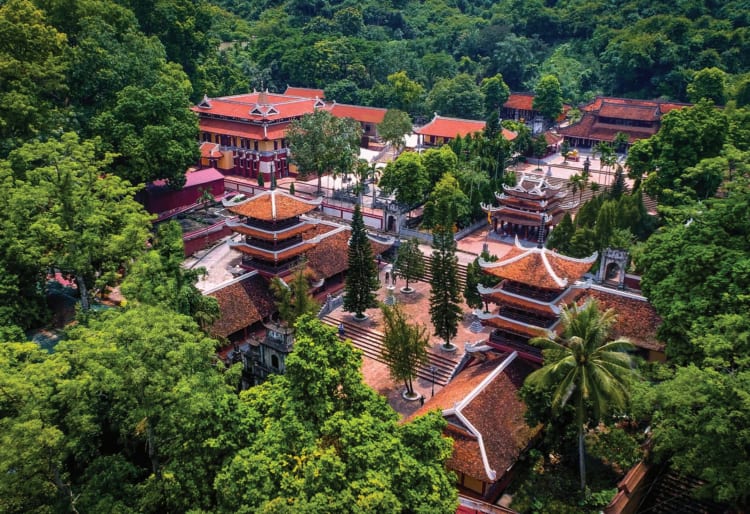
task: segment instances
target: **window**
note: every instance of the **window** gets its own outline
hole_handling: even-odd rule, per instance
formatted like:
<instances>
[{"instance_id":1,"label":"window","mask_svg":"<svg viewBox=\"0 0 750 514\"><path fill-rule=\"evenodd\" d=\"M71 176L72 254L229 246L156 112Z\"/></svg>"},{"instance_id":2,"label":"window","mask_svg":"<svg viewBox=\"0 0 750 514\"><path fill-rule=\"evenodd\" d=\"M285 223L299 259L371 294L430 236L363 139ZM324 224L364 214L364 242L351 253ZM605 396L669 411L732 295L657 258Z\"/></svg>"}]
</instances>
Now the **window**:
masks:
<instances>
[{"instance_id":1,"label":"window","mask_svg":"<svg viewBox=\"0 0 750 514\"><path fill-rule=\"evenodd\" d=\"M273 368L278 370L279 368L279 359L277 355L275 354L274 353L271 357L271 365Z\"/></svg>"}]
</instances>

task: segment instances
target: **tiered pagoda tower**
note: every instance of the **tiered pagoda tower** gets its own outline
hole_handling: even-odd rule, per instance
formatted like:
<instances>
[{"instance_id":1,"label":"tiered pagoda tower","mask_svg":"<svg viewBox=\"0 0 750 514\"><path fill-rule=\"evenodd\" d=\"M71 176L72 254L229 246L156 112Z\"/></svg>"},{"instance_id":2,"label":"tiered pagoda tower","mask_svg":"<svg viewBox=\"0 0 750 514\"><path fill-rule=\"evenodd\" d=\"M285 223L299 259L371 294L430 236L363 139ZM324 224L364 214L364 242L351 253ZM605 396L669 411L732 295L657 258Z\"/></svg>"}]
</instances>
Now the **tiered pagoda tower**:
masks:
<instances>
[{"instance_id":1,"label":"tiered pagoda tower","mask_svg":"<svg viewBox=\"0 0 750 514\"><path fill-rule=\"evenodd\" d=\"M497 207L490 205L482 204L482 208L492 220L494 232L503 231L512 235L519 235L527 239L535 237L541 243L550 229L558 224L566 211L579 206L577 201L563 202L568 192L562 188L562 184L551 185L543 175L538 177L522 174L515 186L503 185L503 193L495 193L496 200L501 204Z\"/></svg>"},{"instance_id":2,"label":"tiered pagoda tower","mask_svg":"<svg viewBox=\"0 0 750 514\"><path fill-rule=\"evenodd\" d=\"M235 249L243 254L241 266L250 269L254 269L266 276L282 276L288 274L299 263L303 255L317 244L321 238L334 232L330 231L323 234L311 236L320 221L303 216L317 208L322 201L322 197L312 200L301 199L277 189L261 192L235 203L232 199L222 201L224 206L239 216L239 220L227 222L227 226L244 237L243 241L230 243L230 247ZM341 226L338 231L345 229Z\"/></svg>"},{"instance_id":3,"label":"tiered pagoda tower","mask_svg":"<svg viewBox=\"0 0 750 514\"><path fill-rule=\"evenodd\" d=\"M585 287L574 285L590 268L597 258L597 253L582 260L560 255L541 246L523 247L516 236L515 246L502 260L494 261L478 260L483 271L498 278L499 282L495 287L487 288L480 285L478 289L486 305L491 302L497 306L495 313L478 310L473 313L486 325L493 327L488 344L503 351L517 351L522 357L535 362L542 362L541 350L528 344L528 339L545 334L546 330L557 329L561 308L571 304L585 294Z\"/></svg>"}]
</instances>

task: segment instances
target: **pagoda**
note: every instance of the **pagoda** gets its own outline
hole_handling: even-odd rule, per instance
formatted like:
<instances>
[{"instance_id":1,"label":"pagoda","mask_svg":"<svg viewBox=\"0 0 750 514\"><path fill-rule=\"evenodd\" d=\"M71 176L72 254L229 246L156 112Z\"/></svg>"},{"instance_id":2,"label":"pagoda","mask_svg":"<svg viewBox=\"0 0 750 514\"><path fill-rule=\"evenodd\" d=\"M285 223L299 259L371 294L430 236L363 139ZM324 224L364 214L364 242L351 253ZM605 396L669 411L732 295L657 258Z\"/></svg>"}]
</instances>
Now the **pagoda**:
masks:
<instances>
[{"instance_id":1,"label":"pagoda","mask_svg":"<svg viewBox=\"0 0 750 514\"><path fill-rule=\"evenodd\" d=\"M528 344L529 339L545 334L549 330L555 331L559 324L559 318L562 308L575 302L587 292L585 286L575 284L591 267L597 258L597 253L583 259L568 257L547 249L540 245L529 247L522 246L516 236L515 245L502 260L490 261L480 258L478 262L485 273L492 275L499 280L495 287L488 288L480 285L478 290L486 305L493 302L497 307L495 312L477 310L473 313L486 325L494 328L487 344L504 352L517 351L522 357L535 362L542 362L541 350Z\"/></svg>"},{"instance_id":2,"label":"pagoda","mask_svg":"<svg viewBox=\"0 0 750 514\"><path fill-rule=\"evenodd\" d=\"M544 176L529 176L524 173L514 186L503 184L503 193L495 193L495 197L500 205L497 207L485 204L480 205L492 221L494 232L502 231L514 235L519 234L526 239L536 236L539 241L543 241L547 233L560 222L565 212L578 206L578 201L563 202L568 192L562 188L562 183L555 185L550 184Z\"/></svg>"},{"instance_id":3,"label":"pagoda","mask_svg":"<svg viewBox=\"0 0 750 514\"><path fill-rule=\"evenodd\" d=\"M223 200L223 205L231 212L238 215L238 219L228 221L227 226L245 238L240 242L230 242L230 246L243 254L242 267L256 270L264 276L281 276L289 274L307 252L315 246L319 240L331 231L311 237L306 237L312 232L321 232L315 230L320 220L304 216L321 205L322 197L311 200L301 199L278 189L273 189L258 193L248 198L241 196Z\"/></svg>"}]
</instances>

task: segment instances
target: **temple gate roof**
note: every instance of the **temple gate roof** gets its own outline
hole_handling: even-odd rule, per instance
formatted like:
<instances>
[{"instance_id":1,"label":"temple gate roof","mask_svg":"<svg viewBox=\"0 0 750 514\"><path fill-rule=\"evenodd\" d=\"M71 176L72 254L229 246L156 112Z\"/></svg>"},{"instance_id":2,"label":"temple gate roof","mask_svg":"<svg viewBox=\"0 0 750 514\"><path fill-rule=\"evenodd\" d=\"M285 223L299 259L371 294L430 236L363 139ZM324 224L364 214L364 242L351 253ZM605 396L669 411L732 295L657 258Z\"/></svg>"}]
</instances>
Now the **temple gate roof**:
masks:
<instances>
[{"instance_id":1,"label":"temple gate roof","mask_svg":"<svg viewBox=\"0 0 750 514\"><path fill-rule=\"evenodd\" d=\"M479 266L487 272L500 278L547 289L563 289L573 282L580 279L591 267L598 255L597 251L587 258L579 259L568 257L542 247L523 247L516 236L515 247L501 260L492 262L479 258Z\"/></svg>"}]
</instances>

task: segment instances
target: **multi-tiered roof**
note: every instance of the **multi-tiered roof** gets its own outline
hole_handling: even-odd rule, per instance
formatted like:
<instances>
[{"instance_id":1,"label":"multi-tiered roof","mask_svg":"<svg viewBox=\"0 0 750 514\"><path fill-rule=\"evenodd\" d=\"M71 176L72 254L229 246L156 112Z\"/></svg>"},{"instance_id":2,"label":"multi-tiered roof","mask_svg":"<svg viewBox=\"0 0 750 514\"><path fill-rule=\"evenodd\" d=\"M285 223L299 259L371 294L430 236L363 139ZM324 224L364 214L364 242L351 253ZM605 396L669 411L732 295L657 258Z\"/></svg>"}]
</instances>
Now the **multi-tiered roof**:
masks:
<instances>
[{"instance_id":1,"label":"multi-tiered roof","mask_svg":"<svg viewBox=\"0 0 750 514\"><path fill-rule=\"evenodd\" d=\"M225 199L224 204L230 211L239 216L239 220L226 222L228 227L245 237L242 242L230 243L230 246L244 254L243 265L255 269L264 274L271 275L285 274L299 262L299 258L313 247L323 234L312 238L305 238L305 234L315 228L317 221L303 216L319 206L323 198L311 200L296 197L278 189L261 192L239 202Z\"/></svg>"},{"instance_id":2,"label":"multi-tiered roof","mask_svg":"<svg viewBox=\"0 0 750 514\"><path fill-rule=\"evenodd\" d=\"M516 245L502 260L494 261L478 260L483 271L496 277L499 281L495 287L490 288L479 286L479 291L486 303L495 303L498 307L496 312L474 312L484 323L495 328L489 343L505 351L515 350L531 360L541 361L538 349L526 345L528 339L544 334L546 330L554 329L558 321L561 308L576 301L586 291L572 286L590 269L597 257L596 253L584 259L568 257L539 246L523 247L516 237Z\"/></svg>"},{"instance_id":3,"label":"multi-tiered roof","mask_svg":"<svg viewBox=\"0 0 750 514\"><path fill-rule=\"evenodd\" d=\"M545 231L559 223L566 211L577 207L578 201L564 201L568 191L562 188L562 183L556 185L550 184L546 177L522 174L520 178L514 186L503 184L503 193L495 193L499 206L482 204L482 209L498 223L502 225L539 228L544 227Z\"/></svg>"}]
</instances>

